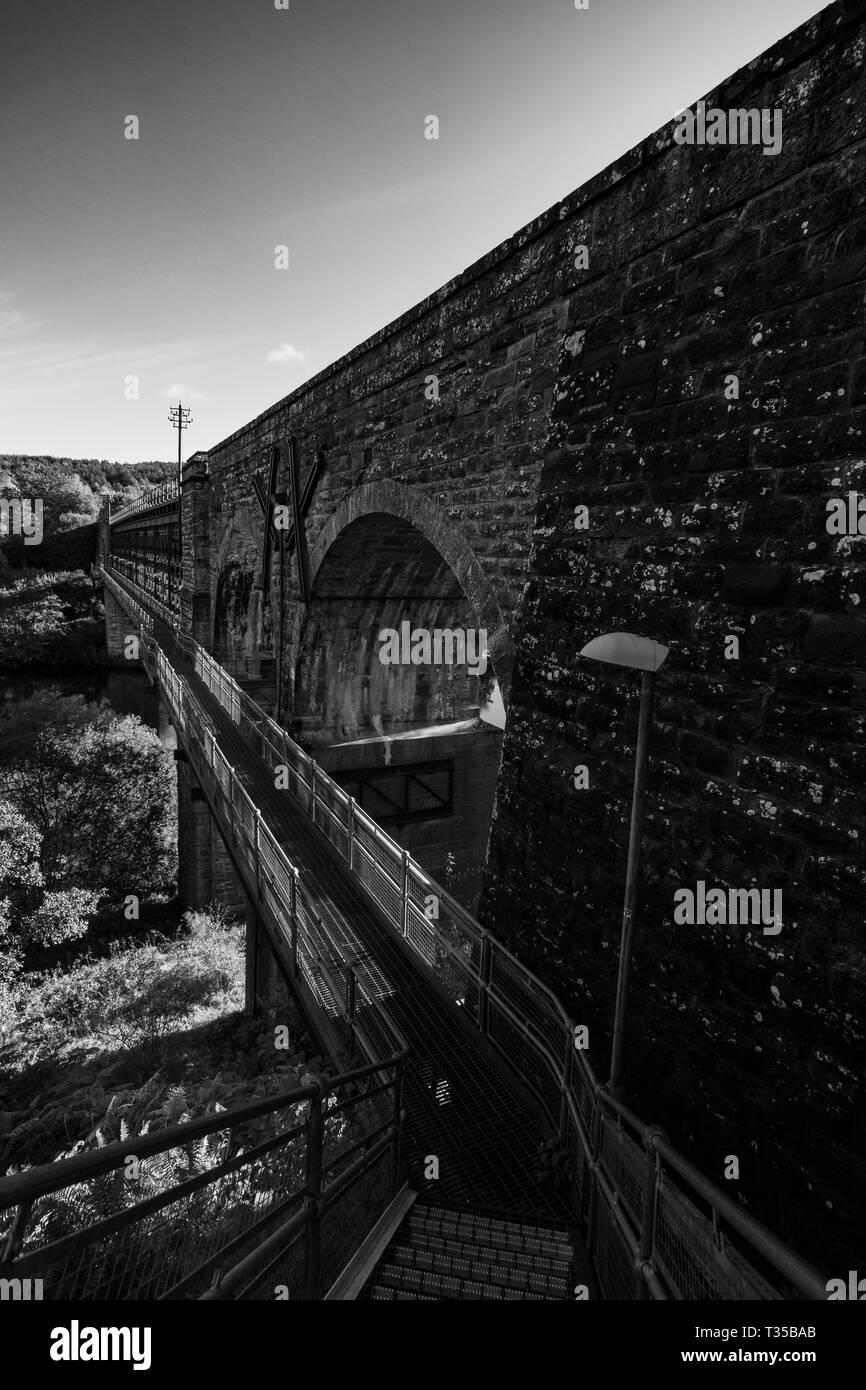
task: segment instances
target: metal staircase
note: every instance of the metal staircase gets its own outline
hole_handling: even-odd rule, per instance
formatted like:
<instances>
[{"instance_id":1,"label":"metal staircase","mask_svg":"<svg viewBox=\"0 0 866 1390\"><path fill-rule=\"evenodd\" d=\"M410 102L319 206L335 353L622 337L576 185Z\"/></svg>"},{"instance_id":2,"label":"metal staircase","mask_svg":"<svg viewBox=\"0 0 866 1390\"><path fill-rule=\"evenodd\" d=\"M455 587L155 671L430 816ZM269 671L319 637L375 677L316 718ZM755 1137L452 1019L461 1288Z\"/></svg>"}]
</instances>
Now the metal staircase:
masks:
<instances>
[{"instance_id":1,"label":"metal staircase","mask_svg":"<svg viewBox=\"0 0 866 1390\"><path fill-rule=\"evenodd\" d=\"M578 1259L567 1227L494 1217L466 1210L426 1206L417 1202L406 1215L360 1294L362 1299L427 1301L500 1300L564 1301L573 1298L577 1279Z\"/></svg>"}]
</instances>

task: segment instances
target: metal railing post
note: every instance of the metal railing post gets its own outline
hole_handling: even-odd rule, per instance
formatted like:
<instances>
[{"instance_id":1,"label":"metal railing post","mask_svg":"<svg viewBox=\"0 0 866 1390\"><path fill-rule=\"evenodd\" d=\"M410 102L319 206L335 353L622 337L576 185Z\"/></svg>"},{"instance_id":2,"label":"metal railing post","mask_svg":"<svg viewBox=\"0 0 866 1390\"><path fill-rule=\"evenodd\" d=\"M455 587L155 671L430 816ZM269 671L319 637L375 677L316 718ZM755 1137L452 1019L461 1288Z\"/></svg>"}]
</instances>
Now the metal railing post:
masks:
<instances>
[{"instance_id":1,"label":"metal railing post","mask_svg":"<svg viewBox=\"0 0 866 1390\"><path fill-rule=\"evenodd\" d=\"M568 1100L571 1082L574 1051L574 1036L573 1027L569 1023L566 1038L566 1048L561 1085L561 1099L559 1132L560 1142L564 1144L567 1140L569 1115Z\"/></svg>"},{"instance_id":2,"label":"metal railing post","mask_svg":"<svg viewBox=\"0 0 866 1390\"><path fill-rule=\"evenodd\" d=\"M233 768L229 766L229 813L230 828L233 845L238 846L235 810L234 797L236 779Z\"/></svg>"},{"instance_id":3,"label":"metal railing post","mask_svg":"<svg viewBox=\"0 0 866 1390\"><path fill-rule=\"evenodd\" d=\"M354 1048L355 1032L356 988L356 976L353 968L349 965L347 979L347 1020L348 1044L350 1049Z\"/></svg>"},{"instance_id":4,"label":"metal railing post","mask_svg":"<svg viewBox=\"0 0 866 1390\"><path fill-rule=\"evenodd\" d=\"M592 1134L591 1138L592 1154L591 1170L592 1174L592 1182L587 1227L587 1253L593 1257L597 1222L597 1211L599 1196L598 1168L600 1160L603 1104L597 1088L593 1098L595 1106L592 1121Z\"/></svg>"},{"instance_id":5,"label":"metal railing post","mask_svg":"<svg viewBox=\"0 0 866 1390\"><path fill-rule=\"evenodd\" d=\"M298 956L297 951L298 917L297 903L299 872L297 867L293 867L290 882L290 921L292 962L293 978L298 979Z\"/></svg>"},{"instance_id":6,"label":"metal railing post","mask_svg":"<svg viewBox=\"0 0 866 1390\"><path fill-rule=\"evenodd\" d=\"M347 817L348 857L348 866L351 872L354 870L354 839L355 817L355 802L354 798L350 796L348 800Z\"/></svg>"},{"instance_id":7,"label":"metal railing post","mask_svg":"<svg viewBox=\"0 0 866 1390\"><path fill-rule=\"evenodd\" d=\"M311 803L311 815L314 826L316 823L316 779L317 765L314 759L310 759L310 781Z\"/></svg>"},{"instance_id":8,"label":"metal railing post","mask_svg":"<svg viewBox=\"0 0 866 1390\"><path fill-rule=\"evenodd\" d=\"M646 1149L642 1219L636 1277L636 1299L641 1302L649 1299L649 1290L644 1271L647 1265L652 1265L657 1203L660 1184L659 1179L660 1159L653 1142L656 1137L667 1142L667 1135L660 1127L652 1126L643 1134L643 1141Z\"/></svg>"},{"instance_id":9,"label":"metal railing post","mask_svg":"<svg viewBox=\"0 0 866 1390\"><path fill-rule=\"evenodd\" d=\"M316 1081L316 1093L310 1098L309 1107L307 1146L307 1186L306 1297L308 1301L319 1301L320 1295L322 1175L323 1126L323 1089L321 1081Z\"/></svg>"},{"instance_id":10,"label":"metal railing post","mask_svg":"<svg viewBox=\"0 0 866 1390\"><path fill-rule=\"evenodd\" d=\"M260 864L260 857L259 838L262 815L260 808L255 807L254 832L254 842L255 870L257 893L259 899L261 900L262 894Z\"/></svg>"},{"instance_id":11,"label":"metal railing post","mask_svg":"<svg viewBox=\"0 0 866 1390\"><path fill-rule=\"evenodd\" d=\"M488 1036L489 1020L489 988L491 976L491 952L489 934L485 931L482 938L481 951L481 958L479 968L480 979L478 1009L478 1027L483 1036Z\"/></svg>"},{"instance_id":12,"label":"metal railing post","mask_svg":"<svg viewBox=\"0 0 866 1390\"><path fill-rule=\"evenodd\" d=\"M402 1103L404 1062L400 1057L395 1066L392 1123L393 1134L390 1163L390 1169L391 1197L396 1196L399 1184L400 1168L400 1158L402 1123Z\"/></svg>"},{"instance_id":13,"label":"metal railing post","mask_svg":"<svg viewBox=\"0 0 866 1390\"><path fill-rule=\"evenodd\" d=\"M408 851L402 850L402 890L401 913L401 935L405 938L408 933L409 887L409 870L410 856Z\"/></svg>"}]
</instances>

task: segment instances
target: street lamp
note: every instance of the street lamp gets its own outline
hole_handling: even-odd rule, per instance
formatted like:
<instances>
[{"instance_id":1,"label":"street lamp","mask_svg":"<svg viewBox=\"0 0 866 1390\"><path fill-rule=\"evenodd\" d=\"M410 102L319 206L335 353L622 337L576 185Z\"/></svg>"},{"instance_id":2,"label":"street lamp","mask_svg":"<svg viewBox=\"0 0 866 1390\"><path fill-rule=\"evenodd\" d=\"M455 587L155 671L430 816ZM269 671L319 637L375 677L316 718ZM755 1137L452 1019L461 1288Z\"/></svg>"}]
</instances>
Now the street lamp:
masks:
<instances>
[{"instance_id":1,"label":"street lamp","mask_svg":"<svg viewBox=\"0 0 866 1390\"><path fill-rule=\"evenodd\" d=\"M627 1000L635 932L649 740L655 677L668 656L668 647L635 634L619 632L606 634L590 641L580 652L580 656L642 672L641 695L621 940L619 961L610 1076L607 1088L615 1099L621 1099Z\"/></svg>"}]
</instances>

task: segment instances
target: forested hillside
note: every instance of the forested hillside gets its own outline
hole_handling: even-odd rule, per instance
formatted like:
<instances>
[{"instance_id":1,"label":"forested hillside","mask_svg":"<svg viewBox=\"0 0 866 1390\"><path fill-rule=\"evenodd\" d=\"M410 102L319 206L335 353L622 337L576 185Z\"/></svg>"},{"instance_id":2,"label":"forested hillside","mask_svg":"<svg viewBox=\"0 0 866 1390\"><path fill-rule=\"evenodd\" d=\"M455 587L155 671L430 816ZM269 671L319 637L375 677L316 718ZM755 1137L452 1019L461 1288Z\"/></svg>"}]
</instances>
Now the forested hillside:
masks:
<instances>
[{"instance_id":1,"label":"forested hillside","mask_svg":"<svg viewBox=\"0 0 866 1390\"><path fill-rule=\"evenodd\" d=\"M41 501L43 538L39 545L24 546L21 536L0 536L0 570L5 569L4 560L13 567L64 568L85 568L92 562L96 540L95 524L105 495L110 496L114 505L119 506L175 474L177 463L150 461L129 464L104 460L0 454L0 497Z\"/></svg>"}]
</instances>

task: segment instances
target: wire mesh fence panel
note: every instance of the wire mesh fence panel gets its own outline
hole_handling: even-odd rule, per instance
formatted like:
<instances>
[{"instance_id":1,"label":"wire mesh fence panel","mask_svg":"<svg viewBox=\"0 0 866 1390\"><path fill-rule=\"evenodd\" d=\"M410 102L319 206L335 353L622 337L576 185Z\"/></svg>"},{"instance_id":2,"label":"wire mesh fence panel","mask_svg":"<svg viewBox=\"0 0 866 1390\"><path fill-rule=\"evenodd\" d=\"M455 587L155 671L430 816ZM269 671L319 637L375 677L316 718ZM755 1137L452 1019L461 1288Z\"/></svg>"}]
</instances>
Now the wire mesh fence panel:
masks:
<instances>
[{"instance_id":1,"label":"wire mesh fence panel","mask_svg":"<svg viewBox=\"0 0 866 1390\"><path fill-rule=\"evenodd\" d=\"M573 1209L579 1224L583 1225L588 1219L593 1176L589 1148L589 1137L585 1129L582 1133L579 1120L570 1109L566 1131L566 1149L568 1173L573 1190Z\"/></svg>"},{"instance_id":2,"label":"wire mesh fence panel","mask_svg":"<svg viewBox=\"0 0 866 1390\"><path fill-rule=\"evenodd\" d=\"M241 1301L304 1301L307 1294L307 1231L303 1228L292 1237L273 1262L254 1276L240 1295Z\"/></svg>"},{"instance_id":3,"label":"wire mesh fence panel","mask_svg":"<svg viewBox=\"0 0 866 1390\"><path fill-rule=\"evenodd\" d=\"M437 939L434 924L411 900L407 907L406 938L410 945L427 965L434 967L436 960L436 951Z\"/></svg>"},{"instance_id":4,"label":"wire mesh fence panel","mask_svg":"<svg viewBox=\"0 0 866 1390\"><path fill-rule=\"evenodd\" d=\"M349 835L345 826L341 821L338 811L331 810L328 806L322 804L322 799L318 798L317 824L320 829L334 846L344 861L348 860Z\"/></svg>"},{"instance_id":5,"label":"wire mesh fence panel","mask_svg":"<svg viewBox=\"0 0 866 1390\"><path fill-rule=\"evenodd\" d=\"M288 789L300 809L312 817L313 799L312 790L309 784L305 781L299 768L293 768L289 774L288 783Z\"/></svg>"},{"instance_id":6,"label":"wire mesh fence panel","mask_svg":"<svg viewBox=\"0 0 866 1390\"><path fill-rule=\"evenodd\" d=\"M335 818L345 832L348 828L348 798L337 785L319 771L317 775L317 781L316 790L319 807Z\"/></svg>"},{"instance_id":7,"label":"wire mesh fence panel","mask_svg":"<svg viewBox=\"0 0 866 1390\"><path fill-rule=\"evenodd\" d=\"M378 1081L376 1073L372 1073L346 1096L333 1095L326 1098L323 1114L323 1172L330 1178L336 1177L348 1161L352 1161L365 1151L390 1123L393 1112L393 1080L386 1082Z\"/></svg>"},{"instance_id":8,"label":"wire mesh fence panel","mask_svg":"<svg viewBox=\"0 0 866 1390\"><path fill-rule=\"evenodd\" d=\"M470 928L457 905L444 897L438 901L438 916L433 922L435 936L432 966L437 977L453 1000L477 1017L477 1009L483 936L480 930Z\"/></svg>"},{"instance_id":9,"label":"wire mesh fence panel","mask_svg":"<svg viewBox=\"0 0 866 1390\"><path fill-rule=\"evenodd\" d=\"M557 1001L495 941L491 947L491 985L512 1008L530 1023L534 1031L553 1053L560 1058L563 1054L568 1021Z\"/></svg>"},{"instance_id":10,"label":"wire mesh fence panel","mask_svg":"<svg viewBox=\"0 0 866 1390\"><path fill-rule=\"evenodd\" d=\"M390 1159L387 1151L351 1186L340 1194L326 1207L321 1223L321 1257L319 1295L323 1298L387 1207L391 1198L390 1177Z\"/></svg>"},{"instance_id":11,"label":"wire mesh fence panel","mask_svg":"<svg viewBox=\"0 0 866 1390\"><path fill-rule=\"evenodd\" d=\"M561 1089L551 1062L540 1054L536 1046L523 1027L491 995L488 1008L488 1036L520 1078L534 1091L542 1102L551 1123L558 1123L561 1105Z\"/></svg>"},{"instance_id":12,"label":"wire mesh fence panel","mask_svg":"<svg viewBox=\"0 0 866 1390\"><path fill-rule=\"evenodd\" d=\"M721 1248L712 1223L666 1176L660 1188L657 1200L654 1249L654 1259L676 1299L709 1301L777 1298L781 1296L734 1248Z\"/></svg>"},{"instance_id":13,"label":"wire mesh fence panel","mask_svg":"<svg viewBox=\"0 0 866 1390\"><path fill-rule=\"evenodd\" d=\"M609 1184L628 1213L635 1227L639 1229L643 1218L646 1196L645 1185L646 1158L643 1150L607 1115L601 1120L599 1160Z\"/></svg>"},{"instance_id":14,"label":"wire mesh fence panel","mask_svg":"<svg viewBox=\"0 0 866 1390\"><path fill-rule=\"evenodd\" d=\"M381 872L375 859L360 841L356 838L354 846L353 861L353 873L356 879L367 892L370 897L376 900L376 886Z\"/></svg>"},{"instance_id":15,"label":"wire mesh fence panel","mask_svg":"<svg viewBox=\"0 0 866 1390\"><path fill-rule=\"evenodd\" d=\"M219 1130L135 1161L135 1136L125 1142L130 1154L112 1171L35 1198L13 1266L38 1271L46 1299L156 1299L216 1258L225 1247L237 1241L303 1181L305 1162L304 1134L268 1145L304 1117L305 1104L267 1113L232 1130ZM261 1156L247 1158L244 1150L268 1146Z\"/></svg>"},{"instance_id":16,"label":"wire mesh fence panel","mask_svg":"<svg viewBox=\"0 0 866 1390\"><path fill-rule=\"evenodd\" d=\"M632 1301L636 1295L636 1280L633 1257L620 1231L612 1212L605 1202L600 1200L597 1204L595 1228L591 1254L599 1287L604 1300Z\"/></svg>"},{"instance_id":17,"label":"wire mesh fence panel","mask_svg":"<svg viewBox=\"0 0 866 1390\"><path fill-rule=\"evenodd\" d=\"M437 932L434 945L434 959L432 965L437 978L451 1000L474 1016L477 1008L478 992L478 971L471 957L472 943L463 943L462 948L453 946Z\"/></svg>"},{"instance_id":18,"label":"wire mesh fence panel","mask_svg":"<svg viewBox=\"0 0 866 1390\"><path fill-rule=\"evenodd\" d=\"M368 844L359 843L356 836L353 867L355 875L371 897L383 912L390 923L400 931L402 927L402 890L400 884L392 878L376 853L375 838L367 836Z\"/></svg>"},{"instance_id":19,"label":"wire mesh fence panel","mask_svg":"<svg viewBox=\"0 0 866 1390\"><path fill-rule=\"evenodd\" d=\"M279 738L272 721L266 720L262 733L261 754L263 758L272 770L278 767L286 766L286 761L284 755L284 740Z\"/></svg>"},{"instance_id":20,"label":"wire mesh fence panel","mask_svg":"<svg viewBox=\"0 0 866 1390\"><path fill-rule=\"evenodd\" d=\"M569 1081L570 1094L577 1108L584 1131L588 1135L592 1133L597 1104L596 1092L597 1084L596 1079L586 1058L581 1052L576 1050L573 1055Z\"/></svg>"}]
</instances>

